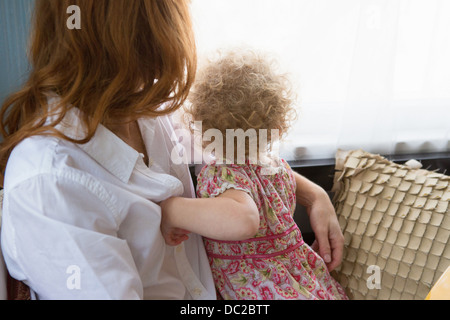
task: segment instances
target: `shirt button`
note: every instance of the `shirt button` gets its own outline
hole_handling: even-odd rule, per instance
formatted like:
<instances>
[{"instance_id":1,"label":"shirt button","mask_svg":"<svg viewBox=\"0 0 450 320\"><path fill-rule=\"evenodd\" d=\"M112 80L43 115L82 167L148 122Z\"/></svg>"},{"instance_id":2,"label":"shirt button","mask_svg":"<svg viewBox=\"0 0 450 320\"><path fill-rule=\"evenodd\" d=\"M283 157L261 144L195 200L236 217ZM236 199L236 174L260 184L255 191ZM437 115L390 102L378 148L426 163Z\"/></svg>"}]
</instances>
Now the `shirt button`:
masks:
<instances>
[{"instance_id":1,"label":"shirt button","mask_svg":"<svg viewBox=\"0 0 450 320\"><path fill-rule=\"evenodd\" d=\"M194 288L196 289L193 289L193 293L198 296L200 296L202 293L202 289L198 288Z\"/></svg>"},{"instance_id":2,"label":"shirt button","mask_svg":"<svg viewBox=\"0 0 450 320\"><path fill-rule=\"evenodd\" d=\"M176 247L176 251L177 253L181 253L183 248L182 247L181 245L180 245Z\"/></svg>"}]
</instances>

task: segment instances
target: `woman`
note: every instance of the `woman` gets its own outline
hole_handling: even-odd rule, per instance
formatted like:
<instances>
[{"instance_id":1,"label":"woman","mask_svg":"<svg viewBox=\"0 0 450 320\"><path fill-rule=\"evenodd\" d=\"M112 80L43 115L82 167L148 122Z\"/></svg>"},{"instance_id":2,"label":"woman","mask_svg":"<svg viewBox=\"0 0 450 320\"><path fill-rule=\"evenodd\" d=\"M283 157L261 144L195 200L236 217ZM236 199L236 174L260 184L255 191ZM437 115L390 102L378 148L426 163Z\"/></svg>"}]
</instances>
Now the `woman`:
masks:
<instances>
[{"instance_id":1,"label":"woman","mask_svg":"<svg viewBox=\"0 0 450 320\"><path fill-rule=\"evenodd\" d=\"M183 104L193 81L196 68L196 51L187 1L123 0L64 0L58 1L38 0L36 4L31 49L32 71L24 88L7 99L1 111L3 141L0 151L5 196L2 229L2 247L8 269L12 277L29 285L35 299L215 299L215 290L201 238L194 234L176 247L166 245L160 230L161 214L159 203L172 196L195 197L187 165L175 165L170 159L173 131L169 115ZM333 209L323 190L304 179L305 197L302 201L308 207L322 257L328 256L331 268L340 262L342 251L342 238ZM81 29L66 28L67 8L71 5L79 6L81 14Z\"/></svg>"}]
</instances>

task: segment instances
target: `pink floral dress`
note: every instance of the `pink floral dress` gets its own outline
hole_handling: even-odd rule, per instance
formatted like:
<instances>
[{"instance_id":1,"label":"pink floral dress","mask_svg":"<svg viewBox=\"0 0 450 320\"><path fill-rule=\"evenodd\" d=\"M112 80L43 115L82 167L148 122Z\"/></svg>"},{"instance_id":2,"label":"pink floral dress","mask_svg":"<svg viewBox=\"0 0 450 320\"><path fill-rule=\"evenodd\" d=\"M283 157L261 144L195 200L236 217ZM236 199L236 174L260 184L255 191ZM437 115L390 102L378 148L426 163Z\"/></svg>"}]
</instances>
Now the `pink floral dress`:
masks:
<instances>
[{"instance_id":1,"label":"pink floral dress","mask_svg":"<svg viewBox=\"0 0 450 320\"><path fill-rule=\"evenodd\" d=\"M300 231L293 218L296 202L296 183L291 167L282 159L277 174L265 175L264 167L248 163L244 165L218 165L214 163L204 167L198 177L197 196L204 198L215 197L231 188L246 192L253 198L260 212L260 227L254 238L243 241L221 241L205 238L204 241L217 289L223 299L230 300L246 299L251 300L302 299L347 299L343 289L330 275L321 257L304 242Z\"/></svg>"}]
</instances>

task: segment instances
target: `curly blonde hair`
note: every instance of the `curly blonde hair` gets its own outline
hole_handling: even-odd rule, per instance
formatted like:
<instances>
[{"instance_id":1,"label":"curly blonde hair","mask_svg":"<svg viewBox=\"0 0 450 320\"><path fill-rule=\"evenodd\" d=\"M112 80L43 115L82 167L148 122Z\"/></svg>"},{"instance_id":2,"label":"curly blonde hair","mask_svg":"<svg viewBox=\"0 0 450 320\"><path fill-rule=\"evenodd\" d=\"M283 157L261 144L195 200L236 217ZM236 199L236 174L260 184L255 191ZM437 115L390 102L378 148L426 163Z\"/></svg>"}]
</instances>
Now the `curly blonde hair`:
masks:
<instances>
[{"instance_id":1,"label":"curly blonde hair","mask_svg":"<svg viewBox=\"0 0 450 320\"><path fill-rule=\"evenodd\" d=\"M292 121L296 118L296 111L294 107L294 96L289 79L285 74L276 73L276 61L265 54L251 50L236 49L220 52L216 58L208 59L206 64L198 70L196 79L187 100L188 103L185 108L189 121L202 121L202 134L211 129L218 129L225 138L227 129L241 130L255 129L259 140L259 129L266 129L268 142L264 150L259 150L260 146L258 142L258 152L268 151L272 143L270 131L275 129L279 130L279 138L287 133ZM246 142L246 156L248 156L249 149L248 142Z\"/></svg>"}]
</instances>

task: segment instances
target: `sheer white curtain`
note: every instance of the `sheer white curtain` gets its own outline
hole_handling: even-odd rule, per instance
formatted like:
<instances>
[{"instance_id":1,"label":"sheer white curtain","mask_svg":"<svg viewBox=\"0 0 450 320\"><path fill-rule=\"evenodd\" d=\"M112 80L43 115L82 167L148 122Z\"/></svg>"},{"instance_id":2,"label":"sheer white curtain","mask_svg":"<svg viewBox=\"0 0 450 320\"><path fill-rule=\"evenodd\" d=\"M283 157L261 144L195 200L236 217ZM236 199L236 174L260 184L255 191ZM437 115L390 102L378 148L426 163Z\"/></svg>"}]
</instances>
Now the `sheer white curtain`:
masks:
<instances>
[{"instance_id":1,"label":"sheer white curtain","mask_svg":"<svg viewBox=\"0 0 450 320\"><path fill-rule=\"evenodd\" d=\"M244 45L273 53L278 58L283 69L289 72L299 95L299 118L281 148L282 155L289 160L327 158L333 158L337 148L348 149L362 148L367 151L385 154L424 152L441 152L450 150L450 1L446 0L192 0L192 9L200 58L217 49Z\"/></svg>"}]
</instances>

